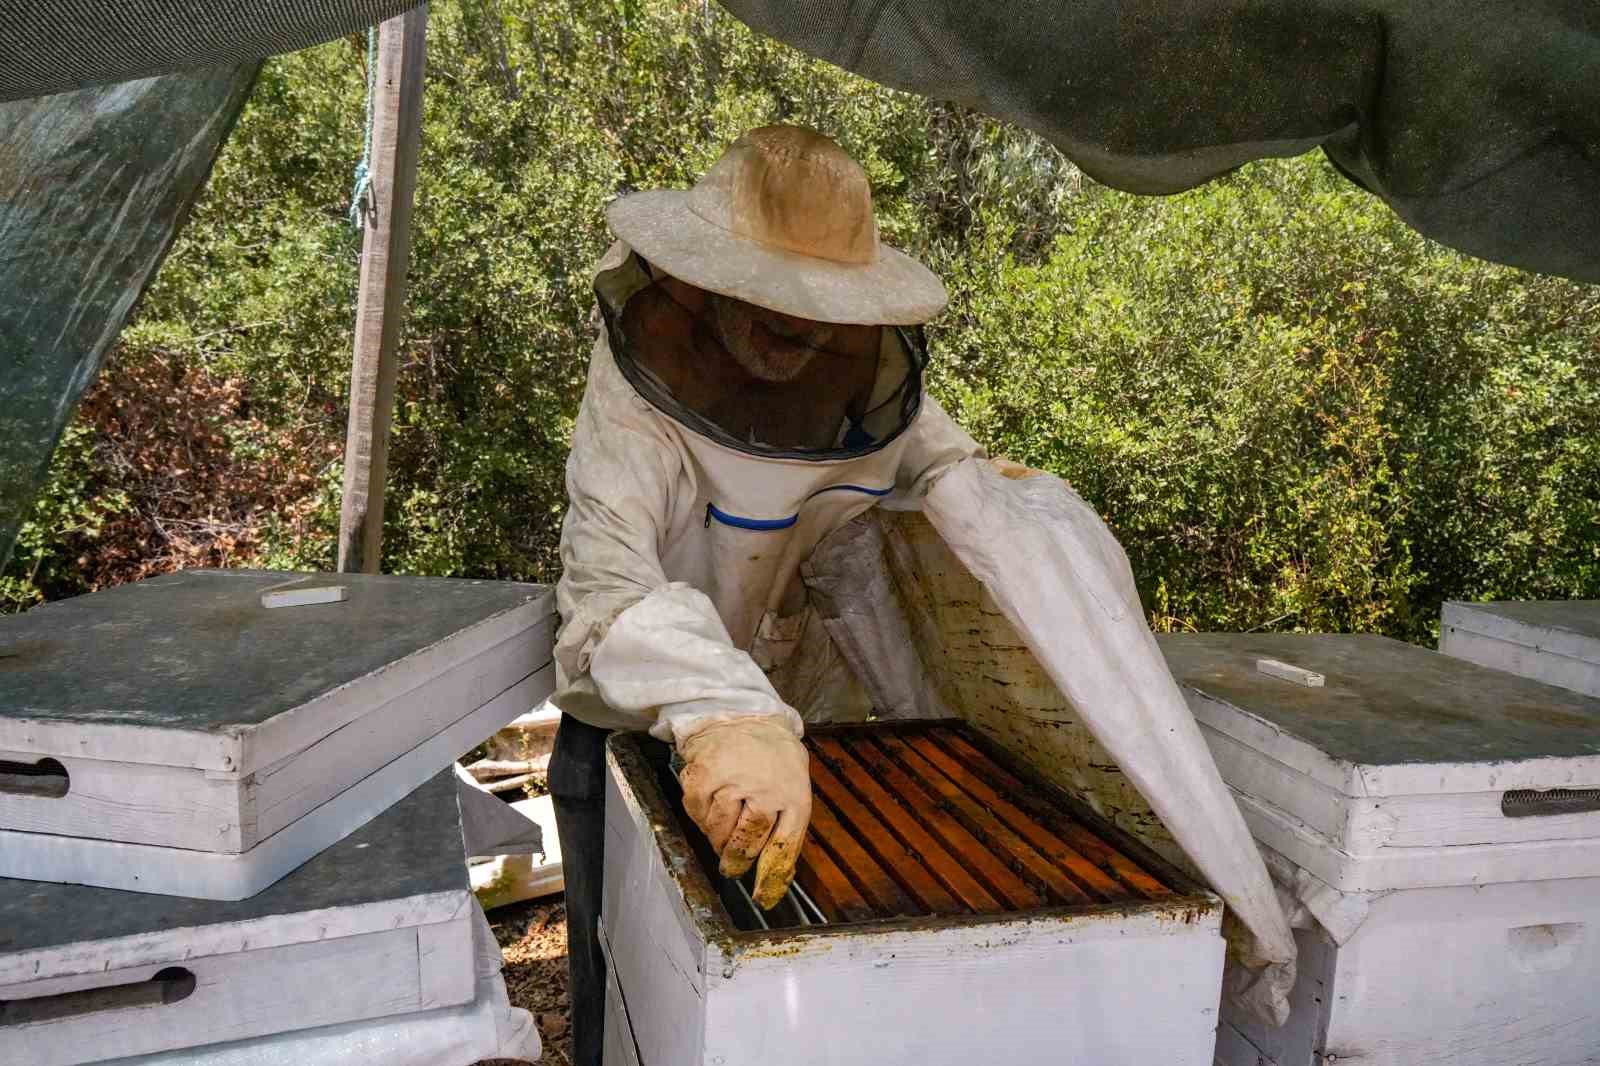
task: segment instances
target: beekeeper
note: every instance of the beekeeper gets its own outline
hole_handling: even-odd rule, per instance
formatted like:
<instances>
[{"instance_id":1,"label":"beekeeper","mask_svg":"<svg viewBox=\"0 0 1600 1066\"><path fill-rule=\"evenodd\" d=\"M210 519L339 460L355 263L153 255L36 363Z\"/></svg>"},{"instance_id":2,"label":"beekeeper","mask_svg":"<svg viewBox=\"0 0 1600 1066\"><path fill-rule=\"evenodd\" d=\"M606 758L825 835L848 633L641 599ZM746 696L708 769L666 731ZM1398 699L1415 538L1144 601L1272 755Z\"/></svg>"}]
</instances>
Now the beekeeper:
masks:
<instances>
[{"instance_id":1,"label":"beekeeper","mask_svg":"<svg viewBox=\"0 0 1600 1066\"><path fill-rule=\"evenodd\" d=\"M947 294L929 269L879 241L867 175L838 145L811 129L769 125L738 138L692 189L640 192L614 201L606 215L618 240L599 263L594 283L604 328L593 352L566 473L570 503L562 532L557 705L564 711L549 772L564 863L576 1062L599 1064L605 968L597 939L603 845L604 738L611 729L646 729L681 755L685 807L719 855L724 875L756 870L756 901L770 907L788 887L811 812L808 758L800 739L807 721L864 719L872 704L809 607L800 569L825 537L887 498L921 506L955 552L989 586L1045 665L1073 662L1072 677L1053 676L1089 723L1138 786L1172 789L1174 802L1151 801L1185 847L1254 861L1198 863L1256 933L1254 962L1284 962L1294 951L1250 841L1211 764L1196 730L1145 626L1123 553L1093 511L1053 476L1005 477L922 388L928 355L921 325L943 308ZM1041 590L1061 596L1036 620L1027 599Z\"/></svg>"}]
</instances>

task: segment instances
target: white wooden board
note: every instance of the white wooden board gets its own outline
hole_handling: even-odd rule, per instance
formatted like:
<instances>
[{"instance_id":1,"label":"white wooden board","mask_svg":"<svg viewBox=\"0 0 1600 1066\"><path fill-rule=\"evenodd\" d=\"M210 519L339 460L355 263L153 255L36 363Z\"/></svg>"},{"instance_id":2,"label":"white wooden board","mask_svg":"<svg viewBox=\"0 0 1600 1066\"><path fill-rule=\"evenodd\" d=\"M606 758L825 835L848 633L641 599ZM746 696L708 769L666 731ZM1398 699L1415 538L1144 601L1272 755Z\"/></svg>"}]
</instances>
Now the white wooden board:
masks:
<instances>
[{"instance_id":1,"label":"white wooden board","mask_svg":"<svg viewBox=\"0 0 1600 1066\"><path fill-rule=\"evenodd\" d=\"M544 849L542 853L500 855L472 864L469 868L474 893L485 910L560 893L564 888L562 857L551 797L547 795L514 802L510 807L539 825Z\"/></svg>"},{"instance_id":2,"label":"white wooden board","mask_svg":"<svg viewBox=\"0 0 1600 1066\"><path fill-rule=\"evenodd\" d=\"M541 1048L537 1029L528 1011L510 1006L501 974L502 959L493 934L480 914L475 915L473 945L476 956L475 996L469 1003L342 1024L282 1032L254 1038L107 1061L103 1066L349 1066L354 1063L388 1066L464 1066L486 1060L515 1060L532 1064L540 1061Z\"/></svg>"},{"instance_id":3,"label":"white wooden board","mask_svg":"<svg viewBox=\"0 0 1600 1066\"><path fill-rule=\"evenodd\" d=\"M341 574L351 596L344 603L268 610L258 603L260 590L282 582L284 575L257 571L189 571L70 600L0 621L0 648L15 665L0 675L0 829L236 854L248 850L551 662L554 597L539 585ZM18 772L51 759L68 774L64 795L39 795Z\"/></svg>"},{"instance_id":4,"label":"white wooden board","mask_svg":"<svg viewBox=\"0 0 1600 1066\"><path fill-rule=\"evenodd\" d=\"M1387 848L1420 848L1588 839L1600 836L1600 812L1564 813L1508 818L1502 810L1502 791L1351 796L1293 769L1208 726L1200 727L1221 773L1233 789L1252 797L1294 797L1295 817L1327 840L1330 847L1357 857L1372 856Z\"/></svg>"},{"instance_id":5,"label":"white wooden board","mask_svg":"<svg viewBox=\"0 0 1600 1066\"><path fill-rule=\"evenodd\" d=\"M599 939L607 961L606 992L602 1054L602 1066L642 1066L641 1056L627 1011L626 1002L617 981L615 964L611 960L609 938L602 921Z\"/></svg>"},{"instance_id":6,"label":"white wooden board","mask_svg":"<svg viewBox=\"0 0 1600 1066\"><path fill-rule=\"evenodd\" d=\"M232 854L48 834L0 830L0 876L217 900L240 900L255 895L390 807L467 750L545 697L554 685L554 665L547 665L271 836L247 852Z\"/></svg>"},{"instance_id":7,"label":"white wooden board","mask_svg":"<svg viewBox=\"0 0 1600 1066\"><path fill-rule=\"evenodd\" d=\"M453 774L438 775L391 810L266 893L242 904L134 895L78 886L0 880L0 1037L0 1061L63 1066L466 1003L474 996L473 903L467 889Z\"/></svg>"},{"instance_id":8,"label":"white wooden board","mask_svg":"<svg viewBox=\"0 0 1600 1066\"><path fill-rule=\"evenodd\" d=\"M1254 838L1301 866L1333 888L1346 892L1381 892L1395 889L1597 877L1600 869L1600 837L1429 847L1383 848L1371 854L1356 856L1333 847L1328 839L1290 813L1263 799L1235 790L1233 795Z\"/></svg>"}]
</instances>

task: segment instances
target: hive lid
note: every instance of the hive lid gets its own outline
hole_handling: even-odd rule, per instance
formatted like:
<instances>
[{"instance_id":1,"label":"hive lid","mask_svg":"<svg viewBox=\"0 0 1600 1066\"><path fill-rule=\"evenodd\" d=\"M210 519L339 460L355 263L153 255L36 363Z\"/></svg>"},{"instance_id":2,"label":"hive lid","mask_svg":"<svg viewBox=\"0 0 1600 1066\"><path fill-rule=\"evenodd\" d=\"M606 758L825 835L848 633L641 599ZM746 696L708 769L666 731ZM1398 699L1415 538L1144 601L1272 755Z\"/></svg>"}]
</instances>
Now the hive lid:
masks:
<instances>
[{"instance_id":1,"label":"hive lid","mask_svg":"<svg viewBox=\"0 0 1600 1066\"><path fill-rule=\"evenodd\" d=\"M1536 636L1540 649L1600 664L1600 600L1570 600L1566 601L1538 601L1446 602L1443 609L1446 622L1481 634L1522 642L1529 636Z\"/></svg>"},{"instance_id":2,"label":"hive lid","mask_svg":"<svg viewBox=\"0 0 1600 1066\"><path fill-rule=\"evenodd\" d=\"M1159 637L1171 669L1184 688L1217 764L1255 838L1343 892L1600 876L1600 700L1376 636L1183 634ZM1259 672L1260 659L1276 660L1323 676L1321 687L1310 687Z\"/></svg>"},{"instance_id":3,"label":"hive lid","mask_svg":"<svg viewBox=\"0 0 1600 1066\"><path fill-rule=\"evenodd\" d=\"M95 970L180 962L186 958L233 953L453 920L471 901L454 772L446 769L394 806L275 884L247 900L227 902L145 894L91 887L0 878L0 986Z\"/></svg>"},{"instance_id":4,"label":"hive lid","mask_svg":"<svg viewBox=\"0 0 1600 1066\"><path fill-rule=\"evenodd\" d=\"M1187 691L1198 721L1261 755L1350 796L1491 791L1600 785L1600 700L1373 635L1279 634L1171 634L1157 638L1174 675ZM1325 685L1310 688L1263 674L1255 666L1260 659L1274 659L1324 675Z\"/></svg>"},{"instance_id":5,"label":"hive lid","mask_svg":"<svg viewBox=\"0 0 1600 1066\"><path fill-rule=\"evenodd\" d=\"M544 586L508 582L348 574L322 576L349 589L345 602L273 609L261 606L261 592L300 575L250 570L190 570L81 596L0 620L0 750L247 773L305 748L443 668L437 649L450 640L449 663L509 639L553 616L553 598Z\"/></svg>"},{"instance_id":6,"label":"hive lid","mask_svg":"<svg viewBox=\"0 0 1600 1066\"><path fill-rule=\"evenodd\" d=\"M1442 608L1440 650L1444 654L1593 696L1600 696L1600 599L1544 602L1446 602Z\"/></svg>"}]
</instances>

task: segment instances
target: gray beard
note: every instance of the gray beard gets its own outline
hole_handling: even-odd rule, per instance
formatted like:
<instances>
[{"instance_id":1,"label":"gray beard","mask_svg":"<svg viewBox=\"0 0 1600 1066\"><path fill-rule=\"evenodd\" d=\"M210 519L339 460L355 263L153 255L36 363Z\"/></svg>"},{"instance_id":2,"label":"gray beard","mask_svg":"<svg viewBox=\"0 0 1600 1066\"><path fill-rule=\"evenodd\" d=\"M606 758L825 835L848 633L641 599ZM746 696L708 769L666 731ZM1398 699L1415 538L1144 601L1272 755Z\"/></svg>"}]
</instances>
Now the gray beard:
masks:
<instances>
[{"instance_id":1,"label":"gray beard","mask_svg":"<svg viewBox=\"0 0 1600 1066\"><path fill-rule=\"evenodd\" d=\"M712 294L714 331L719 341L732 358L748 373L764 382L783 383L795 379L817 355L817 348L831 336L833 329L824 326L801 338L785 337L768 328L758 326L757 320L732 300ZM771 343L757 342L754 336L759 327L772 339Z\"/></svg>"}]
</instances>

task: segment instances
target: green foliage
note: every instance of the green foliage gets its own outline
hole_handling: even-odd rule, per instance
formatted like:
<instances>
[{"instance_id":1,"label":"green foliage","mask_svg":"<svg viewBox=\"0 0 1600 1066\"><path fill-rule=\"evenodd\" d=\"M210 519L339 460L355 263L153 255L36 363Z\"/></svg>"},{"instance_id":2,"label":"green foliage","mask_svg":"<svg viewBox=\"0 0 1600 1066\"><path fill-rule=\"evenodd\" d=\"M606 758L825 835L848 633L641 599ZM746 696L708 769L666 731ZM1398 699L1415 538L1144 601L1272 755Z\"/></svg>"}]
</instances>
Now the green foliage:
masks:
<instances>
[{"instance_id":1,"label":"green foliage","mask_svg":"<svg viewBox=\"0 0 1600 1066\"><path fill-rule=\"evenodd\" d=\"M93 427L77 421L67 427L53 457L50 479L21 527L12 560L0 580L0 614L24 610L49 597L69 594L80 588L74 576L75 554L65 548L70 544L92 543L110 516L127 506L126 494L100 486Z\"/></svg>"},{"instance_id":2,"label":"green foliage","mask_svg":"<svg viewBox=\"0 0 1600 1066\"><path fill-rule=\"evenodd\" d=\"M1319 161L1309 159L1260 165L1191 193L1163 200L1136 200L1098 188L1081 198L1047 254L1031 264L1001 250L1012 232L1004 214L982 217L971 244L982 251L957 268L966 312L944 339L944 383L968 428L1018 460L1063 474L1103 510L1130 553L1149 606L1165 625L1216 629L1283 628L1378 631L1421 641L1436 635L1438 606L1444 598L1593 596L1600 585L1600 297L1595 290L1470 260L1425 241Z\"/></svg>"},{"instance_id":3,"label":"green foliage","mask_svg":"<svg viewBox=\"0 0 1600 1066\"><path fill-rule=\"evenodd\" d=\"M879 88L754 34L719 10L684 0L577 5L546 0L457 0L431 8L425 126L386 513L385 570L554 580L566 448L595 329L588 269L607 244L603 205L625 189L688 185L742 129L775 120L812 124L839 139L871 174L883 236L926 261L947 280L953 303L933 328L933 390L994 452L1063 474L1102 510L1127 547L1158 626L1374 630L1426 641L1443 598L1600 596L1600 299L1595 290L1469 260L1426 242L1316 157L1259 165L1182 196L1145 200L1096 186L1040 139L962 110ZM257 565L331 566L360 238L346 219L362 124L365 42L353 38L270 62L201 204L147 299L119 360L176 359L238 398L230 440L237 462L264 477L261 451L286 438L302 487L292 506L264 499L239 535ZM96 467L93 434L81 426L58 455L55 480L3 595L34 596L28 566L59 575L73 568L54 532L135 502L143 490Z\"/></svg>"}]
</instances>

